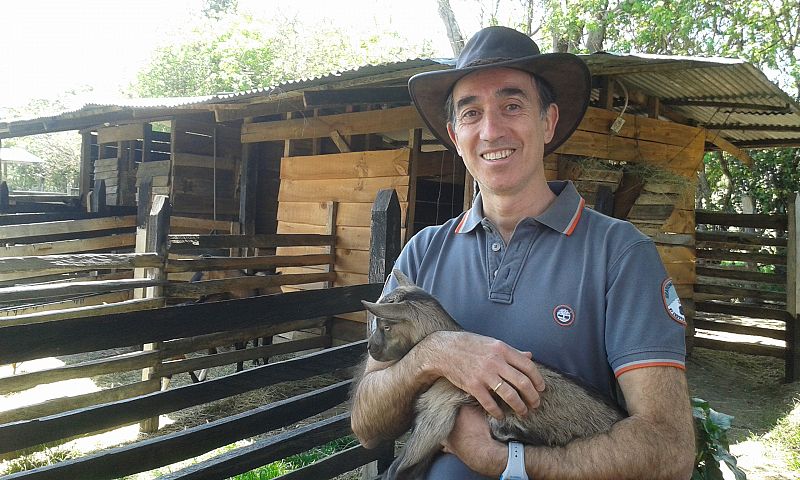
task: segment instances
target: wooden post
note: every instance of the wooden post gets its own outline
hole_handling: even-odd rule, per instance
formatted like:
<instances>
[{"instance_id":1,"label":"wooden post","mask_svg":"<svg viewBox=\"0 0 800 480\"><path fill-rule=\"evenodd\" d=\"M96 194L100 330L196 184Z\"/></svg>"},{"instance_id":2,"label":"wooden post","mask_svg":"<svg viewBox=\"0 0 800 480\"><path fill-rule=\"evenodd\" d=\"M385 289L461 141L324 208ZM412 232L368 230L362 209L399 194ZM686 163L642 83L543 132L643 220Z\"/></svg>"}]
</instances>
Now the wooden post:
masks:
<instances>
[{"instance_id":1,"label":"wooden post","mask_svg":"<svg viewBox=\"0 0 800 480\"><path fill-rule=\"evenodd\" d=\"M146 222L146 231L144 247L144 252L160 254L162 261L162 267L148 269L148 277L154 280L166 280L167 242L170 217L170 206L168 197L163 195L156 195L152 201L152 207ZM143 420L140 424L140 431L150 434L158 430L160 420L156 417ZM152 367L142 370L142 380L146 381L158 376L160 361ZM146 298L163 298L163 286L148 287L145 294ZM150 343L143 346L144 352L160 349L160 343Z\"/></svg>"},{"instance_id":2,"label":"wooden post","mask_svg":"<svg viewBox=\"0 0 800 480\"><path fill-rule=\"evenodd\" d=\"M399 255L401 249L400 226L400 207L397 192L393 189L385 189L379 191L373 204L371 212L371 229L369 279L369 283L383 283L391 272L395 261Z\"/></svg>"},{"instance_id":3,"label":"wooden post","mask_svg":"<svg viewBox=\"0 0 800 480\"><path fill-rule=\"evenodd\" d=\"M91 207L90 211L96 213L104 214L107 210L106 205L106 188L104 180L99 180L94 182L94 187L93 192L91 198Z\"/></svg>"},{"instance_id":4,"label":"wooden post","mask_svg":"<svg viewBox=\"0 0 800 480\"><path fill-rule=\"evenodd\" d=\"M258 165L254 157L254 150L256 147L252 144L243 144L239 183L240 191L239 220L239 233L245 235L255 235L256 196L258 169ZM243 128L249 123L251 123L252 119L246 119Z\"/></svg>"},{"instance_id":5,"label":"wooden post","mask_svg":"<svg viewBox=\"0 0 800 480\"><path fill-rule=\"evenodd\" d=\"M2 181L0 184L0 214L4 213L8 213L10 209L10 193L9 188L6 181Z\"/></svg>"},{"instance_id":6,"label":"wooden post","mask_svg":"<svg viewBox=\"0 0 800 480\"><path fill-rule=\"evenodd\" d=\"M97 137L90 131L81 131L82 138L79 180L79 194L81 198L85 203L84 206L88 208L90 207L87 197L92 185L93 166L92 149L93 142Z\"/></svg>"},{"instance_id":7,"label":"wooden post","mask_svg":"<svg viewBox=\"0 0 800 480\"><path fill-rule=\"evenodd\" d=\"M414 234L414 227L416 200L417 180L417 174L422 142L422 129L414 129L409 132L409 146L410 150L409 165L409 187L407 199L407 206L405 220L405 239L406 243Z\"/></svg>"},{"instance_id":8,"label":"wooden post","mask_svg":"<svg viewBox=\"0 0 800 480\"><path fill-rule=\"evenodd\" d=\"M594 209L598 212L608 216L612 216L614 212L614 195L610 187L606 185L602 185L597 189Z\"/></svg>"},{"instance_id":9,"label":"wooden post","mask_svg":"<svg viewBox=\"0 0 800 480\"><path fill-rule=\"evenodd\" d=\"M334 272L335 268L336 242L336 226L338 210L338 202L330 200L327 204L327 218L325 234L332 237L328 250L332 257L331 263L325 266L326 272ZM332 316L327 318L323 332L323 336L325 336L328 343L325 346L326 349L333 345L333 323L334 319ZM334 285L334 281L325 281L325 288L332 288Z\"/></svg>"},{"instance_id":10,"label":"wooden post","mask_svg":"<svg viewBox=\"0 0 800 480\"><path fill-rule=\"evenodd\" d=\"M787 260L787 283L786 287L787 297L785 373L785 381L790 382L796 381L800 375L800 330L798 326L798 312L800 296L800 282L798 282L798 272L800 272L800 255L798 255L798 241L800 241L800 201L800 195L794 194L788 209L788 237Z\"/></svg>"}]
</instances>

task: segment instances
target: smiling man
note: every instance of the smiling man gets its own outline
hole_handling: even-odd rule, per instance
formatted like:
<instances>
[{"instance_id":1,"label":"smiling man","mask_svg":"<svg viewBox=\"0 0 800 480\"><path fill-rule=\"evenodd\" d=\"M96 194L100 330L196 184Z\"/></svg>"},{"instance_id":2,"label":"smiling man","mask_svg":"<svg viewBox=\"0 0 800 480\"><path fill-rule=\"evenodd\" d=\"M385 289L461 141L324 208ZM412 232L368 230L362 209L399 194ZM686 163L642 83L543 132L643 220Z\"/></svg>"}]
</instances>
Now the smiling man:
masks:
<instances>
[{"instance_id":1,"label":"smiling man","mask_svg":"<svg viewBox=\"0 0 800 480\"><path fill-rule=\"evenodd\" d=\"M454 69L417 75L408 82L413 100L432 132L449 148L458 153L481 189L471 209L443 225L424 229L407 244L395 265L419 286L434 294L466 331L433 333L395 364L368 360L364 377L353 397L352 428L366 446L401 435L412 423L414 398L442 376L476 398L488 415L501 417L500 400L520 414L539 407L541 392L548 388L530 357L563 372L625 408L629 415L606 433L576 440L560 448L499 442L491 438L484 411L464 406L441 454L427 473L430 479L537 478L546 479L686 479L691 476L694 454L693 428L684 370L684 320L677 297L652 241L629 224L589 210L571 182L546 182L543 158L563 143L579 125L588 105L592 81L584 63L572 54L541 54L532 39L512 29L491 26L478 32L466 45ZM397 285L390 277L386 292Z\"/></svg>"}]
</instances>

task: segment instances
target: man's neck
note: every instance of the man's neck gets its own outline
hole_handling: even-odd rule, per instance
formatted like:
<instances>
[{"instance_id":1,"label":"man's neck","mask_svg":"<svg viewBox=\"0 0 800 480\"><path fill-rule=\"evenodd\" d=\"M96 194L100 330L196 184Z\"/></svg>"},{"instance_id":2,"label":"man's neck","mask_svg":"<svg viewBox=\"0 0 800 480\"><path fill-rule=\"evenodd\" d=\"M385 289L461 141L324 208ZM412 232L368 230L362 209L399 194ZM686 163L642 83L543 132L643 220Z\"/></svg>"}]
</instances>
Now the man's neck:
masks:
<instances>
[{"instance_id":1,"label":"man's neck","mask_svg":"<svg viewBox=\"0 0 800 480\"><path fill-rule=\"evenodd\" d=\"M498 195L491 192L482 192L483 213L498 229L506 244L508 244L516 227L524 218L535 217L543 213L555 200L556 196L545 181L534 188L511 195Z\"/></svg>"}]
</instances>

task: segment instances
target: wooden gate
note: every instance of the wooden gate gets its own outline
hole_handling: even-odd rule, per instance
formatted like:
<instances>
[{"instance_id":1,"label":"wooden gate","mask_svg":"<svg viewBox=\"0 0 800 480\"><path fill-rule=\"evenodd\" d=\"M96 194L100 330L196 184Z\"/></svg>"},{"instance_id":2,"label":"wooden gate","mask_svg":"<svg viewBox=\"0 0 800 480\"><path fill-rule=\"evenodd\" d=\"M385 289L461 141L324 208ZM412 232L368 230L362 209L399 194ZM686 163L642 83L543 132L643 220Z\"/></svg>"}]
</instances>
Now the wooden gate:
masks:
<instances>
[{"instance_id":1,"label":"wooden gate","mask_svg":"<svg viewBox=\"0 0 800 480\"><path fill-rule=\"evenodd\" d=\"M797 359L796 344L792 338L797 317L792 296L793 289L786 286L796 283L794 263L796 247L795 236L789 233L797 227L792 215L780 215L734 214L698 211L696 215L697 230L696 234L697 280L694 288L696 313L694 324L693 346L698 347L780 358L786 361L786 381L793 381L800 372L795 365Z\"/></svg>"}]
</instances>

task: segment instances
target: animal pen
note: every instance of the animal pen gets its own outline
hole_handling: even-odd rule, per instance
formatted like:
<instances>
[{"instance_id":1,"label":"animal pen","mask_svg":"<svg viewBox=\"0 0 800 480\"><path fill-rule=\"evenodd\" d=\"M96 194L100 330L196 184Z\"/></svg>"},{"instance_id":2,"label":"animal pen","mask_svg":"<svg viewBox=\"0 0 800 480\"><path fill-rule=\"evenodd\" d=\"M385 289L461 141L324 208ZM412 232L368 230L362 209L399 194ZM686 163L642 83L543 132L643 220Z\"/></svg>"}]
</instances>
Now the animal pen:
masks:
<instances>
[{"instance_id":1,"label":"animal pen","mask_svg":"<svg viewBox=\"0 0 800 480\"><path fill-rule=\"evenodd\" d=\"M402 243L419 229L445 221L471 205L475 185L461 162L433 139L410 103L405 84L413 73L450 67L450 62L414 60L353 70L253 92L204 98L95 105L49 117L0 123L0 139L60 130L77 130L82 138L80 198L30 198L10 191L0 197L0 364L22 364L17 374L0 378L0 394L23 392L59 381L133 372L129 381L79 396L55 398L0 412L0 453L8 457L30 449L122 425L138 424L150 434L137 442L11 476L15 478L110 478L160 467L248 438L253 443L164 476L168 478L218 478L245 471L350 433L345 405L350 371L364 352L365 318L359 299L375 299ZM706 151L721 149L745 162L752 161L741 148L800 145L800 107L751 66L739 61L592 54L584 57L594 76L592 105L575 134L544 162L548 180L573 180L590 207L631 222L654 240L682 300L689 322L686 339L697 347L725 349L784 358L789 381L798 376L796 207L784 216L718 216L695 210L696 175ZM223 400L271 385L324 375L325 385L175 433L156 436L159 415ZM327 478L377 459L383 466L393 455L391 444L375 450L353 449L283 478ZM25 362L53 357L65 364L36 371L25 371ZM720 333L744 335L734 344Z\"/></svg>"}]
</instances>

